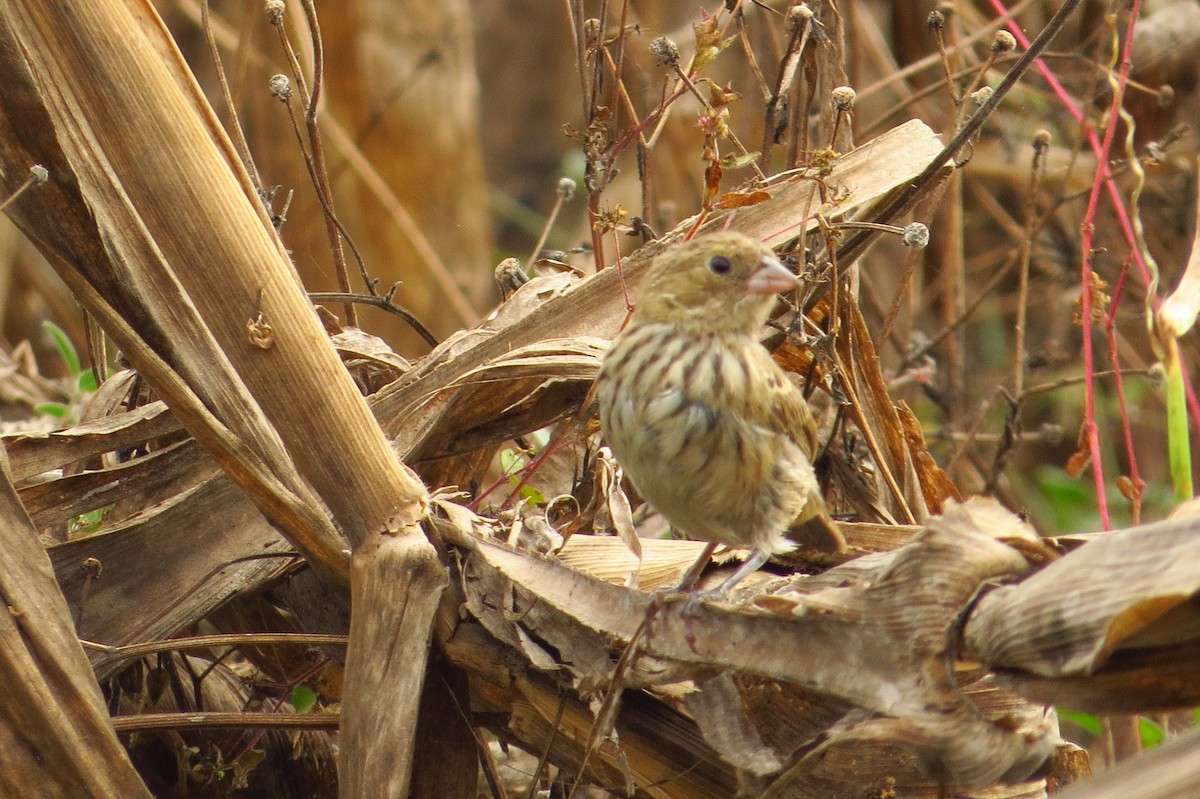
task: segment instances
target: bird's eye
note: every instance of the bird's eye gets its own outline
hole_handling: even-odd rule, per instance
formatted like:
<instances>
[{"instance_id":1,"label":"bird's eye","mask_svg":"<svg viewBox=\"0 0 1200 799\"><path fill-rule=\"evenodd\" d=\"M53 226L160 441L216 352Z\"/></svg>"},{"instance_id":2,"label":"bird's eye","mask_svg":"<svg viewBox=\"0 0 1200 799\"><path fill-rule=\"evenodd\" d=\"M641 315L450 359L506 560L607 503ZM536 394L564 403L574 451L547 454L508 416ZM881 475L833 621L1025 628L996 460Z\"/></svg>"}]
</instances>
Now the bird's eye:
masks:
<instances>
[{"instance_id":1,"label":"bird's eye","mask_svg":"<svg viewBox=\"0 0 1200 799\"><path fill-rule=\"evenodd\" d=\"M712 257L709 261L708 265L710 270L715 274L720 275L728 274L733 267L729 259L723 256L718 255Z\"/></svg>"}]
</instances>

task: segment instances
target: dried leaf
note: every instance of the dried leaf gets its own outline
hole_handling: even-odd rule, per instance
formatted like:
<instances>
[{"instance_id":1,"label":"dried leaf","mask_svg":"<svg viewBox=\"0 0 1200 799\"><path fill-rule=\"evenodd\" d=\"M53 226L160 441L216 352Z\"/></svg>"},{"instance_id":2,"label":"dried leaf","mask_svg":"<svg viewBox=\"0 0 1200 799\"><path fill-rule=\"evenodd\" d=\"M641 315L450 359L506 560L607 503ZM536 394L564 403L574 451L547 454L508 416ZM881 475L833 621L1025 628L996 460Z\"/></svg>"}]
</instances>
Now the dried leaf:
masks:
<instances>
[{"instance_id":1,"label":"dried leaf","mask_svg":"<svg viewBox=\"0 0 1200 799\"><path fill-rule=\"evenodd\" d=\"M1138 712L1194 705L1200 702L1200 689L1191 677L1200 666L1200 651L1195 647L1200 621L1196 598L1200 593L1200 520L1193 516L1099 535L1021 583L997 588L982 599L964 630L969 653L1002 670L1004 682L1030 698L1101 712Z\"/></svg>"},{"instance_id":2,"label":"dried leaf","mask_svg":"<svg viewBox=\"0 0 1200 799\"><path fill-rule=\"evenodd\" d=\"M719 210L748 207L770 199L770 193L760 190L755 191L727 193L721 196L714 204L714 208Z\"/></svg>"},{"instance_id":3,"label":"dried leaf","mask_svg":"<svg viewBox=\"0 0 1200 799\"><path fill-rule=\"evenodd\" d=\"M702 19L693 25L696 44L696 49L692 64L692 72L700 72L711 63L724 48L728 46L728 42L722 42L719 19L702 11Z\"/></svg>"},{"instance_id":4,"label":"dried leaf","mask_svg":"<svg viewBox=\"0 0 1200 799\"><path fill-rule=\"evenodd\" d=\"M734 90L729 85L722 87L718 84L712 81L707 81L709 90L709 100L711 105L718 108L732 103L741 98L741 94Z\"/></svg>"}]
</instances>

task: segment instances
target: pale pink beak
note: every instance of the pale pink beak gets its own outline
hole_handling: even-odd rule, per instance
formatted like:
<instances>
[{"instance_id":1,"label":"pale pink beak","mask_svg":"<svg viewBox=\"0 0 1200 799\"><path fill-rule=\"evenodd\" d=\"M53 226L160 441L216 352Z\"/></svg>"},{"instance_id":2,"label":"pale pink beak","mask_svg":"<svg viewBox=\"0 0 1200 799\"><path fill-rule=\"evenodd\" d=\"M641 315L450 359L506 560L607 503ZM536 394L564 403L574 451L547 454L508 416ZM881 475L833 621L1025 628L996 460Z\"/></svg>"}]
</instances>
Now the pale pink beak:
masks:
<instances>
[{"instance_id":1,"label":"pale pink beak","mask_svg":"<svg viewBox=\"0 0 1200 799\"><path fill-rule=\"evenodd\" d=\"M764 256L760 262L759 266L751 275L745 285L745 290L751 294L765 295L780 293L795 288L799 282L798 278L789 271L780 261L770 256Z\"/></svg>"}]
</instances>

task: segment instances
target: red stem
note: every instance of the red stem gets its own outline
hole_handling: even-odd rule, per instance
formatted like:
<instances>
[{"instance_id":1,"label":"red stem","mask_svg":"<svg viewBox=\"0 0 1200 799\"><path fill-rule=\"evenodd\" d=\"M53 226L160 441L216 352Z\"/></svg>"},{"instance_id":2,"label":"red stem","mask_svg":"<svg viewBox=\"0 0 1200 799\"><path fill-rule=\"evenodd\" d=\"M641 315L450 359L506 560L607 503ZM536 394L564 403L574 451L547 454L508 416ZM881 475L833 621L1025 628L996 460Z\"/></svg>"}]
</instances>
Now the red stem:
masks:
<instances>
[{"instance_id":1,"label":"red stem","mask_svg":"<svg viewBox=\"0 0 1200 799\"><path fill-rule=\"evenodd\" d=\"M1108 161L1131 65L1129 56L1141 0L1132 0L1129 20L1118 66L1117 81L1110 106L1107 125L1102 143L1093 127L1086 123L1082 111L1041 58L1036 60L1036 66L1062 104L1077 122L1084 126L1084 133L1097 159L1097 168L1082 226L1081 309L1083 332L1082 339L1085 375L1085 425L1097 495L1097 503L1104 529L1112 529L1108 510L1098 433L1095 421L1094 361L1092 334L1091 263L1094 223L1101 187L1106 187L1134 261L1146 286L1150 283L1149 273L1122 198L1112 178ZM1006 26L1023 47L1028 47L1029 42L1014 19L1010 19ZM1002 15L1009 15L1002 0L991 0L992 6ZM1200 428L1200 405L1192 404L1196 423ZM1158 298L1153 298L1156 307Z\"/></svg>"},{"instance_id":2,"label":"red stem","mask_svg":"<svg viewBox=\"0 0 1200 799\"><path fill-rule=\"evenodd\" d=\"M1132 485L1132 513L1131 524L1136 527L1140 522L1141 504L1144 484L1141 480L1133 443L1132 429L1129 421L1117 348L1115 329L1115 318L1128 273L1129 261L1127 260L1123 265L1113 292L1110 308L1105 320L1105 328L1108 341L1109 353L1120 411L1123 433L1129 460L1130 478Z\"/></svg>"}]
</instances>

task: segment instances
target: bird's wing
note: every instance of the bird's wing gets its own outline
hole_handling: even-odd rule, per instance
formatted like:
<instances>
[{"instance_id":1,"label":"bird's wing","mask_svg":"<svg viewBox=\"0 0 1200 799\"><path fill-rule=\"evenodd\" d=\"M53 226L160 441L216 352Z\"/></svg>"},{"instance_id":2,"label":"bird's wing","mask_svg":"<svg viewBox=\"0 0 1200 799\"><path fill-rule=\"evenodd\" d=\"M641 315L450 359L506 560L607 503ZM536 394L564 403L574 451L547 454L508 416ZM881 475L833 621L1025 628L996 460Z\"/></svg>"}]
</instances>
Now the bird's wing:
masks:
<instances>
[{"instance_id":1,"label":"bird's wing","mask_svg":"<svg viewBox=\"0 0 1200 799\"><path fill-rule=\"evenodd\" d=\"M796 443L810 460L815 457L818 445L818 432L815 420L800 390L794 385L786 372L776 364L767 351L756 342L744 354L753 384L750 388L751 396L761 400L750 403L748 410L749 421L755 424L787 437Z\"/></svg>"}]
</instances>

